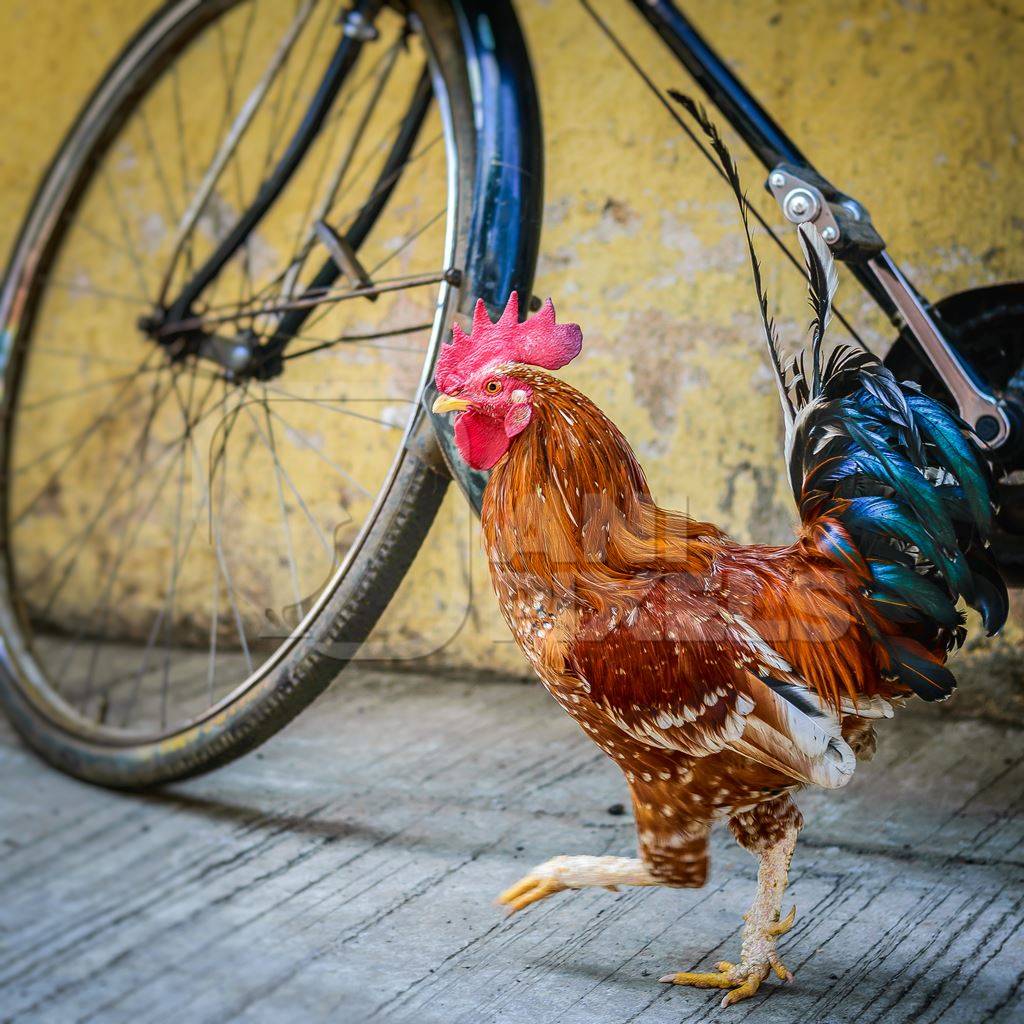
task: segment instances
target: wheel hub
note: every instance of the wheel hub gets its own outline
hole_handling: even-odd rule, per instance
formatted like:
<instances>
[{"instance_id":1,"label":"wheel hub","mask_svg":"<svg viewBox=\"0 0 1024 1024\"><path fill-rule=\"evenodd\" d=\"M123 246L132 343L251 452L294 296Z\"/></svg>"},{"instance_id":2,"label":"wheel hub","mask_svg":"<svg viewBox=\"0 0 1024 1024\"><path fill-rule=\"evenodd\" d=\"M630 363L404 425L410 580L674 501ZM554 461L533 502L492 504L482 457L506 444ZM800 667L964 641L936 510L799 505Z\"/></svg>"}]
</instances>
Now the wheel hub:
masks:
<instances>
[{"instance_id":1,"label":"wheel hub","mask_svg":"<svg viewBox=\"0 0 1024 1024\"><path fill-rule=\"evenodd\" d=\"M280 352L268 345L261 345L254 330L247 328L232 336L214 334L190 324L199 320L197 316L180 321L181 329L177 330L163 318L155 315L142 315L137 322L139 329L156 344L165 350L171 362L180 362L190 357L210 362L221 368L228 379L235 381L250 378L267 381L281 374L283 366Z\"/></svg>"}]
</instances>

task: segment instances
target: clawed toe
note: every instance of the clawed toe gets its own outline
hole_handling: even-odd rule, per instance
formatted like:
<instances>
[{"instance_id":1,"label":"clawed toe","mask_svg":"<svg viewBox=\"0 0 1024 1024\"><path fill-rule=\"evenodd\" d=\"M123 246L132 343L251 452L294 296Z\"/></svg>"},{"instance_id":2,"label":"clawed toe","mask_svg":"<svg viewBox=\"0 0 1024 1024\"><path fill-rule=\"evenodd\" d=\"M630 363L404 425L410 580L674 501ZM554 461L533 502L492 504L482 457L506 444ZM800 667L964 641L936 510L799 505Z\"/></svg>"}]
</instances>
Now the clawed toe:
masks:
<instances>
[{"instance_id":1,"label":"clawed toe","mask_svg":"<svg viewBox=\"0 0 1024 1024\"><path fill-rule=\"evenodd\" d=\"M531 904L544 899L567 888L564 884L554 879L528 875L499 895L496 902L507 907L507 912L509 916Z\"/></svg>"},{"instance_id":2,"label":"clawed toe","mask_svg":"<svg viewBox=\"0 0 1024 1024\"><path fill-rule=\"evenodd\" d=\"M757 992L769 973L769 964L760 964L749 968L725 961L716 964L716 972L682 972L661 977L660 982L702 988L725 988L732 989L722 998L721 1007L727 1007L752 996ZM792 975L775 956L771 960L771 967L782 980L792 980Z\"/></svg>"},{"instance_id":3,"label":"clawed toe","mask_svg":"<svg viewBox=\"0 0 1024 1024\"><path fill-rule=\"evenodd\" d=\"M684 985L701 988L730 988L740 983L732 978L731 971L732 965L722 963L717 966L730 968L716 972L681 972L664 976L658 980L662 983L668 983L678 985Z\"/></svg>"},{"instance_id":4,"label":"clawed toe","mask_svg":"<svg viewBox=\"0 0 1024 1024\"><path fill-rule=\"evenodd\" d=\"M734 988L724 996L720 1004L722 1009L752 996L759 990L761 984L769 973L767 968L757 969L748 973L738 986Z\"/></svg>"},{"instance_id":5,"label":"clawed toe","mask_svg":"<svg viewBox=\"0 0 1024 1024\"><path fill-rule=\"evenodd\" d=\"M794 905L786 917L772 925L768 926L767 931L769 935L776 937L786 934L793 926L795 919L797 907Z\"/></svg>"},{"instance_id":6,"label":"clawed toe","mask_svg":"<svg viewBox=\"0 0 1024 1024\"><path fill-rule=\"evenodd\" d=\"M794 979L793 973L783 964L774 951L769 953L769 961L771 968L779 979L785 983L791 983Z\"/></svg>"}]
</instances>

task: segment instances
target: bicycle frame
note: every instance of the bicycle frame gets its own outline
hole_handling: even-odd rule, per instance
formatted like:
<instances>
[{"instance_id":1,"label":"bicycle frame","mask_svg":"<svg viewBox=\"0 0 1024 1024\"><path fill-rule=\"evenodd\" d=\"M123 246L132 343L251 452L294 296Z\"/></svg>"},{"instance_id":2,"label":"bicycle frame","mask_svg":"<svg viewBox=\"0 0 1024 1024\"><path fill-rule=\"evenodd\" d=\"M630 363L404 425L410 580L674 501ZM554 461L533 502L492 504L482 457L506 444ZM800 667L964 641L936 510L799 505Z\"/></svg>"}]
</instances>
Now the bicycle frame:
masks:
<instances>
[{"instance_id":1,"label":"bicycle frame","mask_svg":"<svg viewBox=\"0 0 1024 1024\"><path fill-rule=\"evenodd\" d=\"M664 0L628 0L654 29L767 170L771 171L780 164L786 164L818 174L817 170L782 129L747 90L680 11L671 3ZM891 319L896 307L873 277L854 264L853 273L886 314Z\"/></svg>"},{"instance_id":2,"label":"bicycle frame","mask_svg":"<svg viewBox=\"0 0 1024 1024\"><path fill-rule=\"evenodd\" d=\"M817 193L817 200L824 213L829 205L838 214L843 208L853 214L853 222L871 223L864 206L840 192L821 175L670 0L628 0L658 34L770 173L768 187L794 177L798 183ZM931 306L913 289L872 228L871 233L879 244L876 252L854 255L852 259L837 249L836 258L846 261L853 275L898 329L905 325L921 354L932 366L954 400L963 419L993 451L1014 441L1013 421L1006 406L997 398L944 336L931 312ZM835 238L824 235L830 245L839 240L838 226L832 223ZM793 217L787 212L788 220L814 220L812 216ZM785 211L784 194L775 193Z\"/></svg>"}]
</instances>

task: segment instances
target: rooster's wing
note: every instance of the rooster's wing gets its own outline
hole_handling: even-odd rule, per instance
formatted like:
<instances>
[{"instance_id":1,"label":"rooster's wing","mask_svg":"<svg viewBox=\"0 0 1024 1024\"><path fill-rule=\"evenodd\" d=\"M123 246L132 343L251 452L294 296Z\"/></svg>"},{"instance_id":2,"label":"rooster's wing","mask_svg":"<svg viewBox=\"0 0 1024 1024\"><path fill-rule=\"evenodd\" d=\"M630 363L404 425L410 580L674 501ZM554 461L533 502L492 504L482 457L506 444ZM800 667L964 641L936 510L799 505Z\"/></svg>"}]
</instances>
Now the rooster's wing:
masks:
<instances>
[{"instance_id":1,"label":"rooster's wing","mask_svg":"<svg viewBox=\"0 0 1024 1024\"><path fill-rule=\"evenodd\" d=\"M669 575L653 580L648 595L623 615L593 616L576 633L567 654L566 668L575 675L611 726L641 745L699 758L731 749L798 782L833 788L846 784L856 764L852 751L841 737L841 716L820 699L743 617L728 612L712 599L696 602L685 577Z\"/></svg>"}]
</instances>

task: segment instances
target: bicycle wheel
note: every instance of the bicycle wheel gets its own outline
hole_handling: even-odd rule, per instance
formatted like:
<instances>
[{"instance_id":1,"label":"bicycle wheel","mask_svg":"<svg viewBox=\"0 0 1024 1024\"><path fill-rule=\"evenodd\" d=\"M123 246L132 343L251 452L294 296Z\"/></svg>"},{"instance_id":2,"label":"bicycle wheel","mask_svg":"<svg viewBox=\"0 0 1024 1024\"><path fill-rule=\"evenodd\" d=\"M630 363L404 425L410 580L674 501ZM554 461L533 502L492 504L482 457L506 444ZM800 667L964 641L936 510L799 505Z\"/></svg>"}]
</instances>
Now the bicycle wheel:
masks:
<instances>
[{"instance_id":1,"label":"bicycle wheel","mask_svg":"<svg viewBox=\"0 0 1024 1024\"><path fill-rule=\"evenodd\" d=\"M337 5L324 0L260 5L259 0L170 0L135 36L90 99L47 173L15 248L0 302L3 409L0 556L0 701L25 740L59 769L97 783L132 789L180 778L224 763L263 742L321 692L369 634L420 546L448 483L423 455L421 392L452 316L471 288L458 273L472 234L476 132L467 65L450 5L427 2L383 8L373 23L339 24ZM360 52L339 74L336 55L343 34L359 40ZM209 265L217 270L185 307L173 301ZM274 184L272 201L240 237L239 226ZM282 180L274 179L305 131L307 146Z\"/></svg>"}]
</instances>

